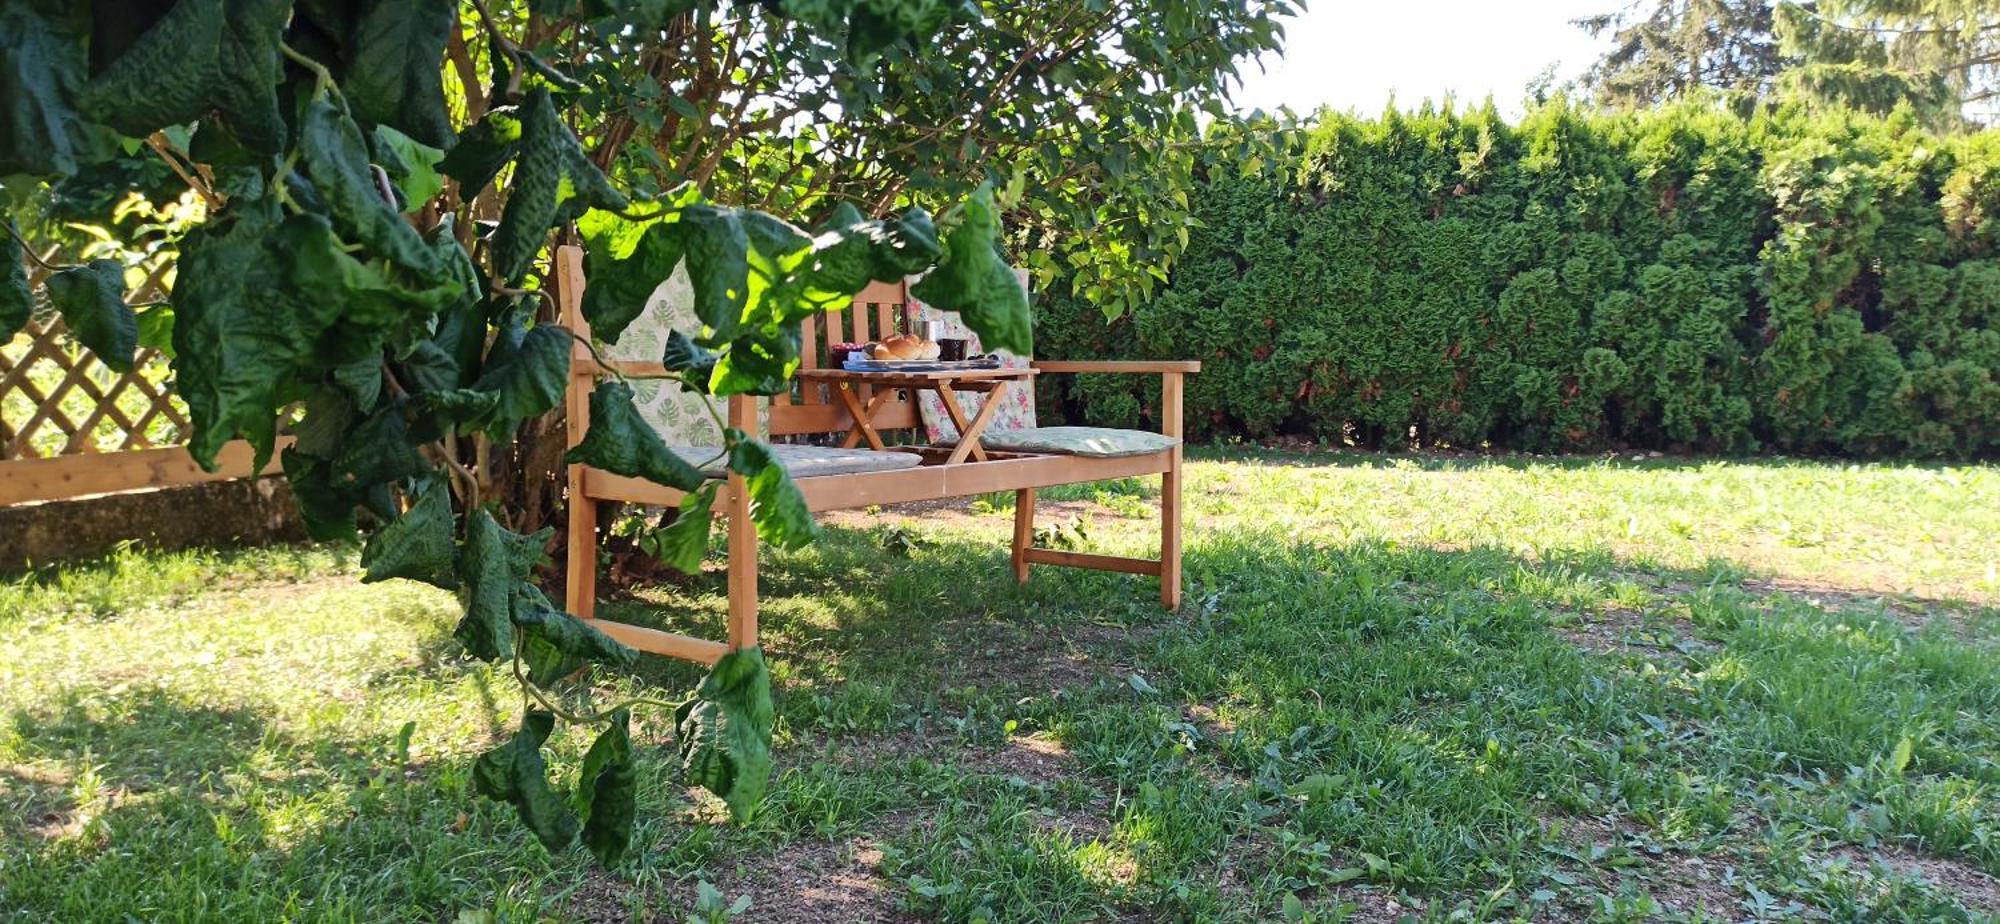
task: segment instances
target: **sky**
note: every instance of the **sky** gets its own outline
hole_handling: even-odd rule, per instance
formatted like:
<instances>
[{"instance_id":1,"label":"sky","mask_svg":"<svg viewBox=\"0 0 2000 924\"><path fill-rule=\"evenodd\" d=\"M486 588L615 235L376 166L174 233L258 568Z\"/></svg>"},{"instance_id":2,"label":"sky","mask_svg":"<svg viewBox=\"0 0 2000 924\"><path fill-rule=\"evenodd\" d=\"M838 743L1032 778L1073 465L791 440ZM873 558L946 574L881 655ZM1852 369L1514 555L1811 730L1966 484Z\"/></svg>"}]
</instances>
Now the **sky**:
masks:
<instances>
[{"instance_id":1,"label":"sky","mask_svg":"<svg viewBox=\"0 0 2000 924\"><path fill-rule=\"evenodd\" d=\"M1264 61L1264 73L1253 63L1242 70L1244 86L1233 95L1239 109L1272 109L1285 104L1303 116L1323 105L1368 115L1380 113L1392 97L1404 108L1451 94L1464 103L1478 103L1490 95L1505 114L1518 116L1527 83L1554 63L1558 84L1581 75L1606 46L1570 23L1576 18L1621 9L1622 0L1308 0L1306 12L1288 20L1284 58Z\"/></svg>"}]
</instances>

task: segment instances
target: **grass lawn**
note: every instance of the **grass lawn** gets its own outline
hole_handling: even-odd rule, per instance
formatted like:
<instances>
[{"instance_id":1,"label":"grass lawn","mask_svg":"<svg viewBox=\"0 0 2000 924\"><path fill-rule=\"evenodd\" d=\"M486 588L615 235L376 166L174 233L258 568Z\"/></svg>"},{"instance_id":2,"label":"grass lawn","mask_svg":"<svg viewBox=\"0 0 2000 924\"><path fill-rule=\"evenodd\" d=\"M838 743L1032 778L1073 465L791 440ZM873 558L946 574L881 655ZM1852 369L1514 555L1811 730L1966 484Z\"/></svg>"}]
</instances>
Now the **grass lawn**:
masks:
<instances>
[{"instance_id":1,"label":"grass lawn","mask_svg":"<svg viewBox=\"0 0 2000 924\"><path fill-rule=\"evenodd\" d=\"M1008 497L924 511L832 515L826 541L797 554L766 554L766 642L779 684L779 774L762 818L745 829L722 823L718 804L671 781L668 715L641 716L647 758L638 859L614 872L592 870L581 852L550 858L502 807L471 795L467 767L521 708L509 678L457 653L450 596L407 582L360 586L349 548L272 549L230 554L136 555L0 588L0 920L685 920L703 891L751 901L739 920L1842 920L1995 921L2000 880L2000 472L1992 468L1657 460L1426 459L1230 450L1197 452L1189 486L1188 607L1164 614L1147 578L1046 569L1020 588L1007 575ZM1044 520L1081 549L1144 555L1157 539L1145 484L1050 492ZM605 616L721 634L723 582L715 570L697 582L607 603ZM696 671L656 660L604 684L688 689ZM582 735L552 743L559 772L575 774Z\"/></svg>"}]
</instances>

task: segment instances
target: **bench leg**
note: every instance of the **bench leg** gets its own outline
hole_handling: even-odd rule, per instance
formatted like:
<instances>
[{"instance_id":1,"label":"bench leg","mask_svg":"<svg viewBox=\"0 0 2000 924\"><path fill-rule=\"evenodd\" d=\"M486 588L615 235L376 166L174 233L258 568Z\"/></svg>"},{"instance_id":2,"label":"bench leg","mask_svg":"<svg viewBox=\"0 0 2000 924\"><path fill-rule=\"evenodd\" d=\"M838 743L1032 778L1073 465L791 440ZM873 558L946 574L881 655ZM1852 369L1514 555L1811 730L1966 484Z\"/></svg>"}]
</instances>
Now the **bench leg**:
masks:
<instances>
[{"instance_id":1,"label":"bench leg","mask_svg":"<svg viewBox=\"0 0 2000 924\"><path fill-rule=\"evenodd\" d=\"M1012 552L1012 563L1015 579L1020 583L1028 582L1029 574L1028 549L1032 547L1036 496L1033 488L1017 490Z\"/></svg>"},{"instance_id":2,"label":"bench leg","mask_svg":"<svg viewBox=\"0 0 2000 924\"><path fill-rule=\"evenodd\" d=\"M1160 593L1163 606L1173 612L1180 608L1182 597L1182 447L1177 444L1172 450L1167 470L1162 477L1161 507L1162 515L1160 569ZM1182 435L1183 383L1181 375L1167 372L1162 378L1161 420L1163 434L1177 438Z\"/></svg>"},{"instance_id":3,"label":"bench leg","mask_svg":"<svg viewBox=\"0 0 2000 924\"><path fill-rule=\"evenodd\" d=\"M728 544L728 647L733 650L759 646L758 605L758 536L750 515L751 502L745 477L732 472L728 477L726 507ZM757 398L749 395L733 395L728 398L727 419L730 426L749 433L757 430Z\"/></svg>"},{"instance_id":4,"label":"bench leg","mask_svg":"<svg viewBox=\"0 0 2000 924\"><path fill-rule=\"evenodd\" d=\"M582 472L572 471L569 482L565 604L567 611L581 619L592 619L596 602L598 502L586 496L582 489Z\"/></svg>"}]
</instances>

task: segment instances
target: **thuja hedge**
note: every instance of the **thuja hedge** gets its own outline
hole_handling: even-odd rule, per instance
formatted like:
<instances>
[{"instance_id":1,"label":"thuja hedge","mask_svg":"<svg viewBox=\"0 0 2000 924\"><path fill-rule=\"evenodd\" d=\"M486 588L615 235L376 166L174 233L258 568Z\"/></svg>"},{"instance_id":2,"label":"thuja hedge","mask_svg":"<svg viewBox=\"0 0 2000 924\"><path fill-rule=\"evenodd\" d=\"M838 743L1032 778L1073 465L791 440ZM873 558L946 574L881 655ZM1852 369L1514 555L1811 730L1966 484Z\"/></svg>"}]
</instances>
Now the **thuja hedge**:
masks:
<instances>
[{"instance_id":1,"label":"thuja hedge","mask_svg":"<svg viewBox=\"0 0 2000 924\"><path fill-rule=\"evenodd\" d=\"M1238 164L1212 164L1192 196L1197 220L1186 252L1155 299L1111 324L1058 280L1036 306L1043 353L1088 357L1197 358L1206 368L1187 385L1187 417L1194 437L1297 435L1374 446L1429 445L1551 451L1630 447L1699 451L1992 456L2000 442L2000 132L1947 139L1925 134L1908 118L1782 111L1747 118L1697 105L1611 116L1551 103L1508 125L1491 110L1391 113L1374 120L1324 115L1275 168L1248 175ZM1045 414L1127 427L1149 422L1157 385L1087 379L1042 384Z\"/></svg>"}]
</instances>

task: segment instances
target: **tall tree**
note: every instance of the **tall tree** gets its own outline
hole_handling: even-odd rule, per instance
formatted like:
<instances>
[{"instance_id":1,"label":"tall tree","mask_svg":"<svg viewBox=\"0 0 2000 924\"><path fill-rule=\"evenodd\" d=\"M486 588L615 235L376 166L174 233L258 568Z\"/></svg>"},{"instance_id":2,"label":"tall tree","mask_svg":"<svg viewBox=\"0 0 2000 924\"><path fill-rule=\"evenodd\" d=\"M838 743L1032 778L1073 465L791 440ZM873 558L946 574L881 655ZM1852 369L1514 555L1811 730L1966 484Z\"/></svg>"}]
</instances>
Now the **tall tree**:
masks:
<instances>
[{"instance_id":1,"label":"tall tree","mask_svg":"<svg viewBox=\"0 0 2000 924\"><path fill-rule=\"evenodd\" d=\"M1944 131L1972 127L2000 118L2000 5L1990 0L1820 0L1814 3L1782 3L1778 9L1774 26L1785 52L1802 60L1779 81L1784 92L1817 101L1882 112L1907 102L1934 128Z\"/></svg>"},{"instance_id":2,"label":"tall tree","mask_svg":"<svg viewBox=\"0 0 2000 924\"><path fill-rule=\"evenodd\" d=\"M1786 65L1773 31L1773 10L1766 0L1637 0L1621 10L1575 21L1595 38L1609 37L1613 45L1585 76L1584 82L1606 104L1622 108L1648 107L1703 88L1760 97Z\"/></svg>"}]
</instances>

